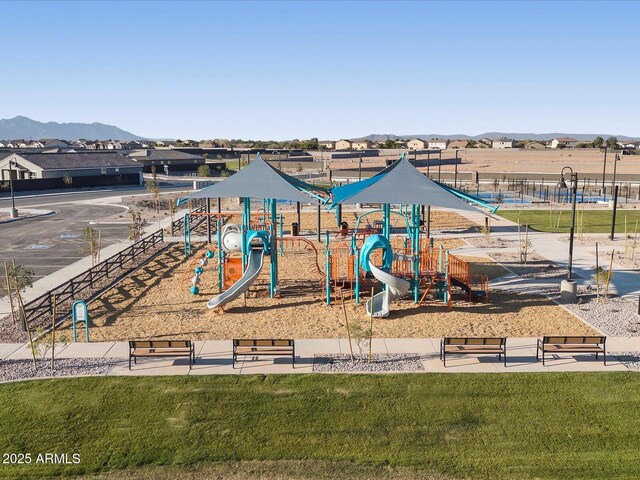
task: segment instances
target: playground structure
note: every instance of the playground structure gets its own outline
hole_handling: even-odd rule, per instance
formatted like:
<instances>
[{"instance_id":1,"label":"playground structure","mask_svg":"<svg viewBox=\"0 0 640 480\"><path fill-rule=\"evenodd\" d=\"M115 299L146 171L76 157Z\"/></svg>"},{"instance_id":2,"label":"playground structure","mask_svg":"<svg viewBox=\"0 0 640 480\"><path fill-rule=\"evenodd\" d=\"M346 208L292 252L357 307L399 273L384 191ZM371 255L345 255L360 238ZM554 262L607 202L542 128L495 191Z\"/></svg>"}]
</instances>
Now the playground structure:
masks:
<instances>
[{"instance_id":1,"label":"playground structure","mask_svg":"<svg viewBox=\"0 0 640 480\"><path fill-rule=\"evenodd\" d=\"M415 304L421 304L432 289L436 287L438 298L451 307L451 286L462 288L470 300L488 299L487 277L473 275L468 264L442 248L436 249L432 241L422 233L425 198L430 204L458 209L474 209L465 202L472 202L495 211L495 207L433 182L417 171L404 157L372 178L328 190L312 186L277 171L258 156L250 165L225 181L205 188L190 198L242 198L242 225L227 224L230 214L204 212L197 214L215 217L216 248L219 294L208 302L208 308L220 307L246 292L261 272L265 256L269 256L270 275L269 292L271 299L278 295L278 256L283 255L286 246L303 246L309 252L315 254L315 268L324 278L326 304L332 303L332 288L351 288L356 304L360 303L362 288L371 285L374 279L383 284L382 290L366 303L367 312L375 316L389 316L389 303L410 293ZM277 199L308 203L311 196L318 204L318 216L321 204L334 211L338 229L333 240L329 231L325 232L325 269L320 268L317 247L310 241L297 236L287 237L283 236L283 216L277 212ZM354 228L349 229L347 222L342 222L342 207L344 203L375 204L381 206L356 217ZM184 217L185 256L191 255L190 215ZM251 213L251 198L261 198L263 207ZM383 218L370 223L368 216L381 213ZM400 221L400 227L391 224L392 215ZM205 266L200 264L191 283L198 281L198 270ZM363 219L367 222L365 229L360 226ZM233 252L241 254L239 259L232 256ZM399 205L399 210L392 210L392 205ZM396 236L400 230L404 236Z\"/></svg>"}]
</instances>

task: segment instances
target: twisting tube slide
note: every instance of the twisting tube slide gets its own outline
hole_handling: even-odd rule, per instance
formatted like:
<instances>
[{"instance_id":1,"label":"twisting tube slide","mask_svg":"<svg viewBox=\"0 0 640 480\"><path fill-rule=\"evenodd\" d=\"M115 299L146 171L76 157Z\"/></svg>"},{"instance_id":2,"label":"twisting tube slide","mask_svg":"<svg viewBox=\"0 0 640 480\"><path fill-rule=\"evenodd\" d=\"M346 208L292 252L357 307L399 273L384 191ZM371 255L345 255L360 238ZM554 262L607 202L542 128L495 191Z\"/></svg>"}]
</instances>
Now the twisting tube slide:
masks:
<instances>
[{"instance_id":1,"label":"twisting tube slide","mask_svg":"<svg viewBox=\"0 0 640 480\"><path fill-rule=\"evenodd\" d=\"M366 311L369 316L373 310L373 317L387 317L389 314L389 306L390 302L404 296L408 291L410 287L410 282L401 278L392 275L387 271L391 268L393 261L393 252L389 241L383 235L371 235L366 240L361 250L360 259L360 264L365 271L371 272L374 277L386 286L385 290L377 294L366 303ZM376 266L370 261L369 257L372 251L378 249L383 249L383 263L382 268Z\"/></svg>"}]
</instances>

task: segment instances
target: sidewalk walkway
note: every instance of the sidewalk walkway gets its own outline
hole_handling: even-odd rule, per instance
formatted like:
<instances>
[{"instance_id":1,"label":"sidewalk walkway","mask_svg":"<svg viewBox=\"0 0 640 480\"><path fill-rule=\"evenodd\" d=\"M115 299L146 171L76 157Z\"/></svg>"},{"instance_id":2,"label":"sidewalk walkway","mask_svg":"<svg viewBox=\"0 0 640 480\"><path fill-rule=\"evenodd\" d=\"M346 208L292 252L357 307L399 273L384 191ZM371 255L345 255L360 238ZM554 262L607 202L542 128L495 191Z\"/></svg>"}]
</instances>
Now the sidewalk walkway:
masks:
<instances>
[{"instance_id":1,"label":"sidewalk walkway","mask_svg":"<svg viewBox=\"0 0 640 480\"><path fill-rule=\"evenodd\" d=\"M568 266L569 243L567 234L558 234L530 231L528 237L531 244L530 251L534 251L565 270ZM610 288L611 292L632 300L638 300L640 293L640 271L621 266L614 258L613 268L614 272ZM582 245L575 242L574 246L572 268L575 279L580 286L585 286L593 283L592 278L595 266L594 245ZM491 235L507 240L518 241L517 223L498 217L493 217L491 221ZM548 286L551 281L527 280L518 278L509 280L509 289L524 290L530 285L533 289L538 289L542 285ZM459 212L464 216L480 225L484 225L484 214L480 212ZM481 254L482 250L490 255L491 249L479 249L469 246L468 253L466 248L458 249L457 253L470 255ZM600 256L604 261L605 253L611 252L611 247L601 249ZM482 233L460 235L462 238L481 237ZM608 234L590 234L594 236L602 236L603 240L608 238ZM506 287L501 284L493 284L499 288ZM559 292L560 282L555 280Z\"/></svg>"},{"instance_id":2,"label":"sidewalk walkway","mask_svg":"<svg viewBox=\"0 0 640 480\"><path fill-rule=\"evenodd\" d=\"M121 360L107 375L193 375L240 374L312 373L316 355L349 354L348 340L344 339L296 339L296 365L293 369L289 358L279 358L241 359L236 364L236 369L232 365L231 340L195 341L196 362L191 371L185 358L156 359L152 358L142 359L129 370L128 365L128 344L124 342L75 343L56 347L56 358L108 358ZM609 337L607 341L608 358L606 367L601 360L595 361L594 355L557 355L547 356L546 367L536 360L536 338L510 338L507 342L508 361L506 367L495 356L453 356L447 358L447 367L439 359L439 338L404 339L374 339L372 345L373 354L402 353L419 355L426 372L453 373L571 372L584 371L624 371L628 368L611 354L617 352L640 352L640 338ZM27 344L0 344L0 359L31 359L31 353Z\"/></svg>"}]
</instances>

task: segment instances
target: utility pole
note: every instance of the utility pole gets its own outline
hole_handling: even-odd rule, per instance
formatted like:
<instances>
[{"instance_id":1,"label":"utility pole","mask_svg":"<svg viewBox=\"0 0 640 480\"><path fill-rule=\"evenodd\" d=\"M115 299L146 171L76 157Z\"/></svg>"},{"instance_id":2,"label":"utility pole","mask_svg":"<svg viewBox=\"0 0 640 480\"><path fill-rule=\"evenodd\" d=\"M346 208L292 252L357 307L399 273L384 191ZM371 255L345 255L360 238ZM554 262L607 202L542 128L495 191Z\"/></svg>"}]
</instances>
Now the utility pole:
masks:
<instances>
[{"instance_id":1,"label":"utility pole","mask_svg":"<svg viewBox=\"0 0 640 480\"><path fill-rule=\"evenodd\" d=\"M606 200L605 181L606 168L607 154L607 148L605 145L604 154L603 167L602 184L602 188L603 194Z\"/></svg>"}]
</instances>

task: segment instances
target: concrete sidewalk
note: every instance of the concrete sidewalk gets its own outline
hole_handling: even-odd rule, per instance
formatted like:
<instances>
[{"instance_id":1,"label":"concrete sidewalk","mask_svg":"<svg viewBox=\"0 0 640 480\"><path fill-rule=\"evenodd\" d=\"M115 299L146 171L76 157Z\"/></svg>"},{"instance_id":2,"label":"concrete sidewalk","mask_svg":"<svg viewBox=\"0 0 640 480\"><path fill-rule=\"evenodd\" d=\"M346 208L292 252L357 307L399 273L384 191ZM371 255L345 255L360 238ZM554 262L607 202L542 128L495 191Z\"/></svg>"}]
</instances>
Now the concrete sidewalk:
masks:
<instances>
[{"instance_id":1,"label":"concrete sidewalk","mask_svg":"<svg viewBox=\"0 0 640 480\"><path fill-rule=\"evenodd\" d=\"M186 358L139 359L137 365L128 370L128 344L124 342L77 343L58 346L56 350L56 358L109 358L121 360L107 375L206 375L229 374L312 373L316 356L350 353L347 339L296 339L296 366L292 367L290 358L279 358L261 357L256 359L248 358L239 360L233 369L231 340L195 341L196 363L190 371ZM640 337L609 337L607 341L608 358L606 367L601 360L596 361L593 355L547 355L546 367L536 360L536 337L522 338L509 338L507 342L508 361L506 366L494 356L448 356L446 368L439 358L440 338L392 339L373 339L372 350L374 354L400 353L415 354L419 356L426 372L439 373L511 373L542 372L617 371L628 370L613 354L617 352L640 352ZM0 359L18 360L31 358L31 352L27 344L0 344Z\"/></svg>"},{"instance_id":2,"label":"concrete sidewalk","mask_svg":"<svg viewBox=\"0 0 640 480\"><path fill-rule=\"evenodd\" d=\"M568 258L569 250L568 233L556 233L534 232L530 231L528 237L530 244L529 251L535 252L564 269L568 269ZM614 258L613 267L614 273L609 290L613 293L632 300L637 300L640 295L640 272L621 265ZM595 267L594 245L583 245L574 242L572 268L575 279L581 287L593 284L592 278ZM518 227L517 223L500 217L494 216L491 221L491 235L502 239L514 241L518 241ZM557 286L559 292L560 282L551 280L546 281L518 279L510 279L507 284L494 284L498 288L506 288L525 291L529 286L534 290L538 290L542 286ZM482 249L470 246L456 249L456 253L463 255L490 255L492 251L504 251L503 247ZM485 215L481 212L460 212L463 216L476 223L483 226ZM608 261L604 261L613 247L609 246L601 248L600 257L602 262L601 266L608 268ZM454 235L463 238L482 237L482 233ZM608 234L588 234L594 237L602 237L604 242L608 238Z\"/></svg>"}]
</instances>

